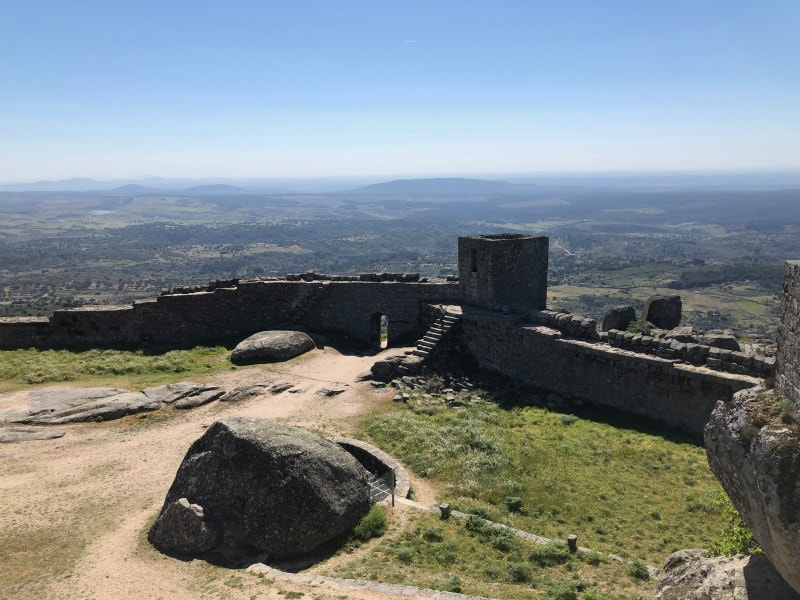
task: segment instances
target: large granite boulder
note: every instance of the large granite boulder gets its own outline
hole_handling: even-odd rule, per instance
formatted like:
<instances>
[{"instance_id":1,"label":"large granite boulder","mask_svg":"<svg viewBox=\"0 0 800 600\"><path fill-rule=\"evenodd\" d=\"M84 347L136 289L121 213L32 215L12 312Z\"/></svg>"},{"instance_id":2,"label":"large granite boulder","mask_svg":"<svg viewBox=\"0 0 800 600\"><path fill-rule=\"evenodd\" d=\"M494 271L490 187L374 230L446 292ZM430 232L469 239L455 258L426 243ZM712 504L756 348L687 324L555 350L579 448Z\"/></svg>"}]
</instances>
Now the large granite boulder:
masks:
<instances>
[{"instance_id":1,"label":"large granite boulder","mask_svg":"<svg viewBox=\"0 0 800 600\"><path fill-rule=\"evenodd\" d=\"M705 440L709 465L772 564L790 586L800 593L800 471L800 433L787 401L773 392L753 388L737 392L731 402L718 402L705 429Z\"/></svg>"},{"instance_id":2,"label":"large granite boulder","mask_svg":"<svg viewBox=\"0 0 800 600\"><path fill-rule=\"evenodd\" d=\"M122 389L105 387L83 388L74 388L58 386L10 393L0 396L0 409L5 405L4 399L13 400L13 408L6 411L0 411L0 417L8 422L35 425L57 425L69 423L104 420L111 420L137 413L156 410L163 407L163 403L157 399L153 399L140 392L134 392Z\"/></svg>"},{"instance_id":3,"label":"large granite boulder","mask_svg":"<svg viewBox=\"0 0 800 600\"><path fill-rule=\"evenodd\" d=\"M625 331L631 323L636 321L635 307L627 305L619 305L609 308L605 313L602 325L602 331L618 330Z\"/></svg>"},{"instance_id":4,"label":"large granite boulder","mask_svg":"<svg viewBox=\"0 0 800 600\"><path fill-rule=\"evenodd\" d=\"M315 348L315 343L308 334L298 331L271 330L257 333L240 342L235 348L232 353L231 359L233 363L242 364L257 362L276 362L288 360Z\"/></svg>"},{"instance_id":5,"label":"large granite boulder","mask_svg":"<svg viewBox=\"0 0 800 600\"><path fill-rule=\"evenodd\" d=\"M641 317L642 321L650 322L658 328L670 330L679 326L681 320L682 310L682 304L681 297L677 295L669 295L657 294L649 297L644 306Z\"/></svg>"},{"instance_id":6,"label":"large granite boulder","mask_svg":"<svg viewBox=\"0 0 800 600\"><path fill-rule=\"evenodd\" d=\"M721 557L704 557L704 550L681 550L670 555L665 562L663 573L659 579L654 600L800 600L800 596L786 584L764 555Z\"/></svg>"},{"instance_id":7,"label":"large granite boulder","mask_svg":"<svg viewBox=\"0 0 800 600\"><path fill-rule=\"evenodd\" d=\"M233 563L257 556L275 558L302 554L350 530L369 511L370 501L367 473L354 457L335 444L305 430L281 425L265 419L239 417L216 422L192 445L179 468L159 516L149 532L148 538L154 546L165 552L192 555L213 551Z\"/></svg>"}]
</instances>

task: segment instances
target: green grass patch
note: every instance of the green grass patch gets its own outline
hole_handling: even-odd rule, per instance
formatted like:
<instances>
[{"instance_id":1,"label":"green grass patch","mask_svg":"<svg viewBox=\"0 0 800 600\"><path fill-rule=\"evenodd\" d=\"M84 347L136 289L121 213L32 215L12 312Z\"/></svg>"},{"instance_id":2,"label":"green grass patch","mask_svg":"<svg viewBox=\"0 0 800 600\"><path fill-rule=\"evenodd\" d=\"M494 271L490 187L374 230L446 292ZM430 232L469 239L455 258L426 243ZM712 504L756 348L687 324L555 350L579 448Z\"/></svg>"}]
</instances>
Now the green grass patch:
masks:
<instances>
[{"instance_id":1,"label":"green grass patch","mask_svg":"<svg viewBox=\"0 0 800 600\"><path fill-rule=\"evenodd\" d=\"M535 407L505 409L489 403L456 410L431 406L419 408L396 404L390 412L370 415L361 424L362 434L401 460L419 476L430 478L441 491L439 499L466 509L482 508L484 512L465 526L479 532L481 518L488 518L546 537L564 539L571 533L578 534L580 545L658 566L674 550L695 547L711 548L725 522L721 507L712 500L724 492L708 467L703 447L686 439L631 429L585 417L565 424L560 415Z\"/></svg>"},{"instance_id":2,"label":"green grass patch","mask_svg":"<svg viewBox=\"0 0 800 600\"><path fill-rule=\"evenodd\" d=\"M589 554L572 554L562 545L536 545L507 534L501 546L487 528L475 528L474 524L483 519L473 514L477 521L452 518L446 521L427 513L412 514L404 525L396 523L368 552L338 565L332 575L422 587L509 600L532 598L577 598L616 600L640 598L651 591L652 584L632 576L627 565Z\"/></svg>"},{"instance_id":3,"label":"green grass patch","mask_svg":"<svg viewBox=\"0 0 800 600\"><path fill-rule=\"evenodd\" d=\"M387 518L386 511L382 506L373 505L368 512L355 527L350 535L349 540L355 542L365 542L373 538L380 537L386 532L387 524Z\"/></svg>"},{"instance_id":4,"label":"green grass patch","mask_svg":"<svg viewBox=\"0 0 800 600\"><path fill-rule=\"evenodd\" d=\"M197 346L190 349L178 349L159 351L95 349L81 351L24 349L20 350L0 351L0 389L8 390L35 384L100 380L110 382L115 380L128 382L133 385L144 386L172 379L177 375L184 376L202 375L229 368L229 352L224 346Z\"/></svg>"}]
</instances>

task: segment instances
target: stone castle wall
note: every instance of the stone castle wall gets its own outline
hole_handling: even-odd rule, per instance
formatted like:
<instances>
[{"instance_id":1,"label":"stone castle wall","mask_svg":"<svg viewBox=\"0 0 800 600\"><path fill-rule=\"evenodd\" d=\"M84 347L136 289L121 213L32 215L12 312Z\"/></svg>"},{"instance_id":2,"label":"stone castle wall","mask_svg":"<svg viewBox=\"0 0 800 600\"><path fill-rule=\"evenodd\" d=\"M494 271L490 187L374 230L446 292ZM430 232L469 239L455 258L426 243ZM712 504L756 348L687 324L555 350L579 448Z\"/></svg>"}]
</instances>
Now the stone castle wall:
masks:
<instances>
[{"instance_id":1,"label":"stone castle wall","mask_svg":"<svg viewBox=\"0 0 800 600\"><path fill-rule=\"evenodd\" d=\"M779 391L790 400L796 413L800 414L800 261L786 261L784 272L784 284L781 317L778 333L777 344L778 348L776 386Z\"/></svg>"},{"instance_id":2,"label":"stone castle wall","mask_svg":"<svg viewBox=\"0 0 800 600\"><path fill-rule=\"evenodd\" d=\"M663 422L672 427L694 434L701 434L715 404L718 400L729 401L735 391L756 385L759 380L753 377L717 372L682 364L676 361L622 350L589 340L564 338L559 330L534 323L517 315L500 315L496 312L466 308L461 317L462 343L481 367L570 398L605 406Z\"/></svg>"},{"instance_id":3,"label":"stone castle wall","mask_svg":"<svg viewBox=\"0 0 800 600\"><path fill-rule=\"evenodd\" d=\"M525 236L484 236L459 239L459 281L428 282L413 274L365 274L357 277L329 276L307 273L274 280L216 281L208 286L181 288L129 306L60 310L48 318L0 319L0 348L106 346L148 343L169 344L242 337L286 323L300 324L317 331L335 330L366 342L374 339L381 314L389 317L389 342L412 341L424 332L428 320L425 308L442 304L464 304L459 345L472 355L480 366L559 394L652 418L693 433L700 433L716 401L729 400L734 392L759 383L753 376L771 378L775 372L772 363L733 353L718 352L685 344L665 343L621 332L598 334L595 320L545 308L548 239ZM789 262L786 267L784 315L780 330L777 380L782 392L800 406L800 262Z\"/></svg>"},{"instance_id":4,"label":"stone castle wall","mask_svg":"<svg viewBox=\"0 0 800 600\"><path fill-rule=\"evenodd\" d=\"M337 330L365 341L371 340L375 314L386 314L390 321L390 341L415 338L421 333L420 302L450 302L458 298L458 285L454 283L414 283L351 281L344 282L253 281L239 283L233 287L213 287L212 291L183 292L159 295L156 299L119 307L85 308L56 311L50 319L42 318L0 319L0 348L102 346L146 343L161 344L181 343L243 336L284 323L302 324L316 330Z\"/></svg>"},{"instance_id":5,"label":"stone castle wall","mask_svg":"<svg viewBox=\"0 0 800 600\"><path fill-rule=\"evenodd\" d=\"M603 336L609 345L617 348L679 361L696 366L700 366L720 371L770 379L775 376L775 358L753 356L741 352L718 348L700 344L684 343L668 339L657 339L651 336L616 330L610 330Z\"/></svg>"}]
</instances>

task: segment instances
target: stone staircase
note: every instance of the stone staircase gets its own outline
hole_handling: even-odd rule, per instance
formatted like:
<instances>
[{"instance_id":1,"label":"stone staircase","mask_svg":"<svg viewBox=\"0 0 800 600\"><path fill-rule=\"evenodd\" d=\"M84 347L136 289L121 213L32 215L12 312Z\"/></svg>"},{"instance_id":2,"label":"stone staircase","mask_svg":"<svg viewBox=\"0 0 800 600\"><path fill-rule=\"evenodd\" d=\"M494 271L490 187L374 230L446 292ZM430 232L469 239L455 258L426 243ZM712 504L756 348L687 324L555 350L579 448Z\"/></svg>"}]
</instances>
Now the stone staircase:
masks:
<instances>
[{"instance_id":1,"label":"stone staircase","mask_svg":"<svg viewBox=\"0 0 800 600\"><path fill-rule=\"evenodd\" d=\"M460 320L459 316L445 313L442 317L438 318L428 329L423 337L419 340L413 350L406 350L404 355L396 355L376 362L372 369L372 373L376 375L379 380L388 381L387 373L393 373L390 377L399 376L414 375L420 373L425 363L440 342L450 333L452 329ZM375 369L379 364L382 365L380 376Z\"/></svg>"},{"instance_id":2,"label":"stone staircase","mask_svg":"<svg viewBox=\"0 0 800 600\"><path fill-rule=\"evenodd\" d=\"M420 357L424 360L429 356L440 342L460 319L460 317L445 313L442 317L432 324L421 339L417 343L416 347L412 352L413 355Z\"/></svg>"},{"instance_id":3,"label":"stone staircase","mask_svg":"<svg viewBox=\"0 0 800 600\"><path fill-rule=\"evenodd\" d=\"M322 282L318 284L297 284L301 286L308 285L308 289L305 290L283 308L279 314L278 322L283 322L296 323L306 315L313 304L320 300L327 290L328 282Z\"/></svg>"}]
</instances>

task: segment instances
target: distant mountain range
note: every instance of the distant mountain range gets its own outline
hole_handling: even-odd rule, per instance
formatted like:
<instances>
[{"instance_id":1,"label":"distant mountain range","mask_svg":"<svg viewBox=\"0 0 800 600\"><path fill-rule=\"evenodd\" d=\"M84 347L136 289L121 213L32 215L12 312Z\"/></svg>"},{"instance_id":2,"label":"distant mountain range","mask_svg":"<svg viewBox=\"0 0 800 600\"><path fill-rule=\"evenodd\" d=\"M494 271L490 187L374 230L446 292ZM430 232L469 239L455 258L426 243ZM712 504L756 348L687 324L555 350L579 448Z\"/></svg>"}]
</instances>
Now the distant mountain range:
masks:
<instances>
[{"instance_id":1,"label":"distant mountain range","mask_svg":"<svg viewBox=\"0 0 800 600\"><path fill-rule=\"evenodd\" d=\"M528 183L512 183L505 181L462 178L433 178L429 179L404 179L370 185L350 191L351 195L431 196L436 197L471 196L516 195L528 194L541 191L541 186Z\"/></svg>"},{"instance_id":2,"label":"distant mountain range","mask_svg":"<svg viewBox=\"0 0 800 600\"><path fill-rule=\"evenodd\" d=\"M378 177L276 178L235 178L169 179L154 177L132 180L100 181L88 178L76 178L57 181L41 181L30 183L16 183L0 186L0 191L15 192L58 192L91 193L138 196L183 194L197 196L227 195L252 193L269 194L291 194L300 193L366 196L449 197L529 195L546 191L613 190L643 191L710 190L767 190L800 189L800 170L788 170L769 172L627 173L544 175L508 178L457 178L451 177L407 178L381 182Z\"/></svg>"},{"instance_id":3,"label":"distant mountain range","mask_svg":"<svg viewBox=\"0 0 800 600\"><path fill-rule=\"evenodd\" d=\"M177 193L193 196L209 196L218 195L249 194L248 190L239 187L223 184L204 185L191 187L180 190L170 189L161 189L143 186L138 184L127 184L107 191L106 194L111 195L134 196L173 195Z\"/></svg>"},{"instance_id":4,"label":"distant mountain range","mask_svg":"<svg viewBox=\"0 0 800 600\"><path fill-rule=\"evenodd\" d=\"M351 177L347 178L210 178L202 179L168 179L155 177L150 178L101 181L88 178L76 178L61 180L49 180L25 183L0 184L0 192L47 192L106 193L135 195L164 194L173 195L177 193L196 195L224 195L250 193L273 194L314 193L329 193L348 190L358 185L376 182L378 178Z\"/></svg>"},{"instance_id":5,"label":"distant mountain range","mask_svg":"<svg viewBox=\"0 0 800 600\"><path fill-rule=\"evenodd\" d=\"M61 192L102 192L117 195L140 195L186 193L194 195L206 195L247 193L251 190L219 182L217 179L212 183L200 180L164 179L154 177L140 180L125 180L101 181L85 178L78 178L56 181L42 181L30 183L22 183L0 186L0 191Z\"/></svg>"}]
</instances>

